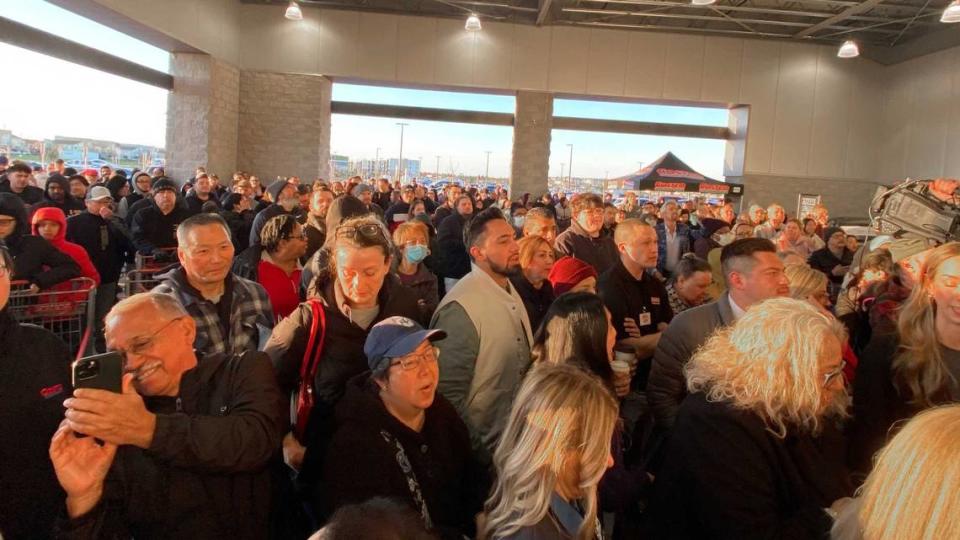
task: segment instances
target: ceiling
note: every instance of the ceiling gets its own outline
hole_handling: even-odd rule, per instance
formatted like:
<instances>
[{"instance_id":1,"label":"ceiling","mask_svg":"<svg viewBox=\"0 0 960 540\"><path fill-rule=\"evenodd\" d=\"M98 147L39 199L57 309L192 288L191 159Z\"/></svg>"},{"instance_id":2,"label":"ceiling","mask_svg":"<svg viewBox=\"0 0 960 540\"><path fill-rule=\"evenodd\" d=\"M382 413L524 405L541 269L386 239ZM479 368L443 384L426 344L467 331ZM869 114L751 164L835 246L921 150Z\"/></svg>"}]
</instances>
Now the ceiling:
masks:
<instances>
[{"instance_id":1,"label":"ceiling","mask_svg":"<svg viewBox=\"0 0 960 540\"><path fill-rule=\"evenodd\" d=\"M835 44L854 38L868 56L884 63L890 63L960 44L960 25L944 25L938 20L949 0L720 0L709 6L697 6L681 0L300 0L300 6L425 16L463 18L472 11L482 19L529 25L557 25L634 30L662 31L784 40L799 40ZM287 0L240 0L246 3L286 5ZM916 49L907 55L905 49Z\"/></svg>"}]
</instances>

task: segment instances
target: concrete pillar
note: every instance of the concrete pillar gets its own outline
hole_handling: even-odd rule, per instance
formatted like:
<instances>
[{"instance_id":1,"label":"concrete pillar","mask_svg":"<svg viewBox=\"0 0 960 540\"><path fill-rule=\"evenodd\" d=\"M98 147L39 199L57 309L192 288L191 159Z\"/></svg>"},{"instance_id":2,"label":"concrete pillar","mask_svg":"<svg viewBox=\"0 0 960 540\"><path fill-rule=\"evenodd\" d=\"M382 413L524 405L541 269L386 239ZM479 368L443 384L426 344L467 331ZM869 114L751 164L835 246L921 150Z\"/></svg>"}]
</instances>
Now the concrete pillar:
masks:
<instances>
[{"instance_id":1,"label":"concrete pillar","mask_svg":"<svg viewBox=\"0 0 960 540\"><path fill-rule=\"evenodd\" d=\"M516 200L524 193L530 193L533 198L537 198L548 190L547 176L549 168L550 146L553 121L553 94L545 92L518 91L516 95L516 109L513 139L513 150L509 191L512 199Z\"/></svg>"},{"instance_id":2,"label":"concrete pillar","mask_svg":"<svg viewBox=\"0 0 960 540\"><path fill-rule=\"evenodd\" d=\"M183 53L171 53L171 73L174 78L174 87L168 96L166 144L166 172L168 176L182 183L191 177L196 167L203 166L228 181L236 167L237 158L239 83L239 71L231 65L205 54Z\"/></svg>"},{"instance_id":3,"label":"concrete pillar","mask_svg":"<svg viewBox=\"0 0 960 540\"><path fill-rule=\"evenodd\" d=\"M238 168L259 176L266 185L280 176L299 176L303 182L311 182L318 177L329 179L331 102L332 81L322 76L242 71L240 76Z\"/></svg>"}]
</instances>

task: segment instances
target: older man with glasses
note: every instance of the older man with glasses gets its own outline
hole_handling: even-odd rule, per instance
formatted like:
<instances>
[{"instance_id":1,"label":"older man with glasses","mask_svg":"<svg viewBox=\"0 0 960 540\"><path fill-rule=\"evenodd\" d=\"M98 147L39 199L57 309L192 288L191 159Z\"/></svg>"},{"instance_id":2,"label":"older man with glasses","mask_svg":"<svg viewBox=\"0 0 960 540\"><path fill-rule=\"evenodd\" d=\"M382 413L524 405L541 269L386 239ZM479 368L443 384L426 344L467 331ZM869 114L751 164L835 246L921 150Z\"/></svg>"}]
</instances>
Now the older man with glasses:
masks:
<instances>
[{"instance_id":1,"label":"older man with glasses","mask_svg":"<svg viewBox=\"0 0 960 540\"><path fill-rule=\"evenodd\" d=\"M226 354L197 354L194 349L195 323L174 297L146 292L120 301L106 317L107 346L124 357L123 393L81 388L65 401L66 417L51 442L49 452L59 482L66 493L66 520L58 526L67 537L88 538L136 536L140 538L264 538L268 533L271 492L268 464L279 448L284 429L283 404L270 363L262 353Z\"/></svg>"}]
</instances>

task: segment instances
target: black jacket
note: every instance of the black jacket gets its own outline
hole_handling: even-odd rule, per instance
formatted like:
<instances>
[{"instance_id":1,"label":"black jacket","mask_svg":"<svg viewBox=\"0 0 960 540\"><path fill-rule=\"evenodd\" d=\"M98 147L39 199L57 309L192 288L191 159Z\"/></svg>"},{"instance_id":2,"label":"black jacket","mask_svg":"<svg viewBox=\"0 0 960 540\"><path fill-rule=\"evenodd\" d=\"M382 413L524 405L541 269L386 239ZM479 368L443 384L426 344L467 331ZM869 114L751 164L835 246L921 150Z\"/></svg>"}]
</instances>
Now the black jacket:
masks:
<instances>
[{"instance_id":1,"label":"black jacket","mask_svg":"<svg viewBox=\"0 0 960 540\"><path fill-rule=\"evenodd\" d=\"M308 428L307 441L308 451L305 459L304 472L319 464L318 456L312 456L309 448L323 442L329 436L335 403L343 396L347 380L368 370L363 348L369 329L362 328L351 321L338 304L334 281L328 280L320 283L319 289L326 319L326 335L315 381L315 405ZM264 350L271 357L282 392L287 396L299 386L299 374L313 319L309 303L302 303L292 314L277 323ZM378 303L381 309L370 326L388 317L398 315L417 320L420 315L416 294L400 284L396 276L388 274L379 293Z\"/></svg>"},{"instance_id":2,"label":"black jacket","mask_svg":"<svg viewBox=\"0 0 960 540\"><path fill-rule=\"evenodd\" d=\"M25 207L16 195L0 193L0 215L10 216L16 218L16 227L4 241L14 259L13 280L25 280L37 285L43 289L81 275L80 268L71 257L57 249L42 237L30 235L31 226L28 222Z\"/></svg>"},{"instance_id":3,"label":"black jacket","mask_svg":"<svg viewBox=\"0 0 960 540\"><path fill-rule=\"evenodd\" d=\"M409 203L403 202L402 200L395 203L385 210L383 217L386 224L390 227L394 222L394 217L397 215L408 215L410 206Z\"/></svg>"},{"instance_id":4,"label":"black jacket","mask_svg":"<svg viewBox=\"0 0 960 540\"><path fill-rule=\"evenodd\" d=\"M250 232L255 215L251 210L246 210L239 212L232 210L223 210L218 213L227 223L230 230L233 244L235 249L235 253L240 253L249 247L249 238Z\"/></svg>"},{"instance_id":5,"label":"black jacket","mask_svg":"<svg viewBox=\"0 0 960 540\"><path fill-rule=\"evenodd\" d=\"M844 275L836 275L831 272L837 265L846 266L851 266L853 259L853 252L844 247L841 257L837 258L827 247L812 252L808 259L808 263L813 269L818 270L825 274L831 282L838 285L842 283Z\"/></svg>"},{"instance_id":6,"label":"black jacket","mask_svg":"<svg viewBox=\"0 0 960 540\"><path fill-rule=\"evenodd\" d=\"M152 255L158 248L172 248L177 247L176 230L179 224L184 221L192 215L190 211L178 205L168 214L164 215L156 205L152 204L138 211L133 220L132 230L133 242L138 252L144 255Z\"/></svg>"},{"instance_id":7,"label":"black jacket","mask_svg":"<svg viewBox=\"0 0 960 540\"><path fill-rule=\"evenodd\" d=\"M312 215L308 215L305 223L303 227L303 231L307 239L307 249L301 260L301 264L306 264L313 254L322 247L326 239L326 223L317 218Z\"/></svg>"},{"instance_id":8,"label":"black jacket","mask_svg":"<svg viewBox=\"0 0 960 540\"><path fill-rule=\"evenodd\" d=\"M116 283L119 279L124 263L133 261L135 252L134 246L123 230L119 221L105 220L98 215L88 212L84 212L79 215L71 217L67 220L67 240L80 245L86 250L101 277L101 283Z\"/></svg>"},{"instance_id":9,"label":"black jacket","mask_svg":"<svg viewBox=\"0 0 960 540\"><path fill-rule=\"evenodd\" d=\"M595 238L589 236L575 219L568 228L555 239L555 249L563 255L569 255L577 258L593 266L599 276L619 261L619 256L612 238L601 235Z\"/></svg>"},{"instance_id":10,"label":"black jacket","mask_svg":"<svg viewBox=\"0 0 960 540\"><path fill-rule=\"evenodd\" d=\"M522 275L518 275L510 277L510 281L522 299L530 321L532 333L536 333L547 311L555 298L551 283L547 280L544 281L540 289L535 289L531 283Z\"/></svg>"},{"instance_id":11,"label":"black jacket","mask_svg":"<svg viewBox=\"0 0 960 540\"><path fill-rule=\"evenodd\" d=\"M439 249L437 265L440 277L447 278L460 279L471 271L471 260L464 241L464 227L469 216L465 217L455 211L448 216L440 223L437 234L437 241Z\"/></svg>"},{"instance_id":12,"label":"black jacket","mask_svg":"<svg viewBox=\"0 0 960 540\"><path fill-rule=\"evenodd\" d=\"M709 402L702 392L687 396L680 408L675 428L667 444L665 461L654 483L655 492L649 512L653 527L651 538L666 539L826 539L833 521L824 510L837 499L851 495L853 491L842 463L843 449L837 428L826 421L823 435L818 437L793 429L782 440L769 431L760 416L752 411L737 409L728 402Z\"/></svg>"},{"instance_id":13,"label":"black jacket","mask_svg":"<svg viewBox=\"0 0 960 540\"><path fill-rule=\"evenodd\" d=\"M51 174L46 182L47 190L51 184L57 184L61 187L63 194L63 199L59 201L53 200L49 195L49 190L43 192L43 200L31 206L29 211L31 218L36 209L47 207L55 207L61 209L68 218L72 216L77 215L85 210L85 206L83 202L70 195L69 181L64 176L57 174Z\"/></svg>"},{"instance_id":14,"label":"black jacket","mask_svg":"<svg viewBox=\"0 0 960 540\"><path fill-rule=\"evenodd\" d=\"M361 503L373 497L386 497L401 501L419 512L408 485L408 477L401 468L396 443L401 445L435 528L451 538L474 535L474 515L481 510L484 495L481 468L473 457L467 428L451 404L438 393L426 413L424 424L419 433L411 429L388 412L378 394L378 388L366 373L349 380L344 397L336 407L336 427L324 462L324 507L328 515L341 506ZM383 432L387 433L390 441L384 439Z\"/></svg>"},{"instance_id":15,"label":"black jacket","mask_svg":"<svg viewBox=\"0 0 960 540\"><path fill-rule=\"evenodd\" d=\"M392 189L386 192L375 191L372 196L372 201L376 204L384 211L385 211L390 207L392 194Z\"/></svg>"},{"instance_id":16,"label":"black jacket","mask_svg":"<svg viewBox=\"0 0 960 540\"><path fill-rule=\"evenodd\" d=\"M219 210L221 208L221 204L215 193L211 192L208 196L207 201L201 200L196 193L195 189L191 188L185 197L188 208L192 214L201 213L204 203L211 202L216 205Z\"/></svg>"},{"instance_id":17,"label":"black jacket","mask_svg":"<svg viewBox=\"0 0 960 540\"><path fill-rule=\"evenodd\" d=\"M249 352L241 356L211 355L198 359L198 366L182 375L179 397L147 397L145 401L148 409L157 414L156 429L151 447L147 450L131 446L120 447L109 472L100 503L87 514L60 524L62 538L127 538L157 539L180 538L267 538L271 483L268 462L279 449L286 425L284 408L269 361L263 353Z\"/></svg>"},{"instance_id":18,"label":"black jacket","mask_svg":"<svg viewBox=\"0 0 960 540\"><path fill-rule=\"evenodd\" d=\"M264 249L262 245L257 244L249 247L234 258L231 269L232 273L243 278L256 282L258 281L258 268Z\"/></svg>"},{"instance_id":19,"label":"black jacket","mask_svg":"<svg viewBox=\"0 0 960 540\"><path fill-rule=\"evenodd\" d=\"M8 181L4 182L0 182L0 193L8 193L13 195L19 199L23 205L30 206L41 202L44 198L45 191L39 187L28 185L20 194L14 193Z\"/></svg>"},{"instance_id":20,"label":"black jacket","mask_svg":"<svg viewBox=\"0 0 960 540\"><path fill-rule=\"evenodd\" d=\"M54 521L63 508L65 495L59 485L48 455L50 440L64 416L63 400L71 395L69 367L70 355L65 344L49 331L32 325L20 325L12 319L9 309L0 310L0 442L0 524L0 535L10 540L50 538Z\"/></svg>"}]
</instances>

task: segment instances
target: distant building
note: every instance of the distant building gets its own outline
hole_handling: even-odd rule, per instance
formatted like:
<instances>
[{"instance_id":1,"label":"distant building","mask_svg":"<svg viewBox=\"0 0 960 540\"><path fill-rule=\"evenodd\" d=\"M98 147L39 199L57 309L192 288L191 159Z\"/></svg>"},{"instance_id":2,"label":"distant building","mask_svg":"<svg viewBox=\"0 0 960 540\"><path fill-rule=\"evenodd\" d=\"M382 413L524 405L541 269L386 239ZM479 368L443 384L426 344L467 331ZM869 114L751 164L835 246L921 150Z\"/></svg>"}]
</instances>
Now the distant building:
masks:
<instances>
[{"instance_id":1,"label":"distant building","mask_svg":"<svg viewBox=\"0 0 960 540\"><path fill-rule=\"evenodd\" d=\"M334 178L345 178L350 176L350 161L348 156L342 155L331 155L330 162L331 172Z\"/></svg>"},{"instance_id":2,"label":"distant building","mask_svg":"<svg viewBox=\"0 0 960 540\"><path fill-rule=\"evenodd\" d=\"M403 180L408 181L418 177L420 174L421 168L421 164L420 160L403 159L402 169L399 172ZM383 175L393 177L398 173L398 166L399 160L396 158L391 158L387 161L387 165Z\"/></svg>"}]
</instances>

